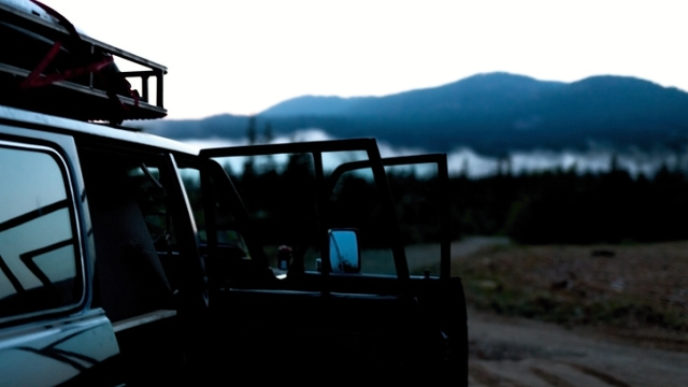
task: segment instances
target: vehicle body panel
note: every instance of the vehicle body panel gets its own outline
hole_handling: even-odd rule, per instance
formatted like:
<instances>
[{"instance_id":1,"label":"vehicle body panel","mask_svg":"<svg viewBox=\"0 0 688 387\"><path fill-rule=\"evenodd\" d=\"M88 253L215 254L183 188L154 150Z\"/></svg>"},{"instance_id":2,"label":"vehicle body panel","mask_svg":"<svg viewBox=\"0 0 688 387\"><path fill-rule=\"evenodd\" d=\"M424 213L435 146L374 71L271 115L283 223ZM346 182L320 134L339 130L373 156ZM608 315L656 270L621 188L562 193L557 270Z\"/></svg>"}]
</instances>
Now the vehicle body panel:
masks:
<instances>
[{"instance_id":1,"label":"vehicle body panel","mask_svg":"<svg viewBox=\"0 0 688 387\"><path fill-rule=\"evenodd\" d=\"M27 325L20 325L13 328L0 331L0 372L2 385L11 385L51 386L79 378L83 381L91 368L98 368L91 382L105 382L115 378L104 370L104 363L112 360L119 352L118 344L109 321L102 310L97 309L92 311L74 316L37 321Z\"/></svg>"},{"instance_id":2,"label":"vehicle body panel","mask_svg":"<svg viewBox=\"0 0 688 387\"><path fill-rule=\"evenodd\" d=\"M0 146L39 152L54 152L65 169L70 201L67 205L71 208L75 217L75 240L77 241L83 291L77 302L70 305L4 318L0 323L0 376L9 384L53 385L84 373L89 369L97 368L100 376L106 377L107 372L101 372L102 365L120 353L112 328L102 309L90 309L94 247L89 214L80 204L86 203L85 190L74 140L69 136L48 131L29 129L32 123L14 120L22 116L22 112L13 112L8 116L0 117ZM12 165L3 165L2 168L12 168ZM38 373L35 367L43 371Z\"/></svg>"}]
</instances>

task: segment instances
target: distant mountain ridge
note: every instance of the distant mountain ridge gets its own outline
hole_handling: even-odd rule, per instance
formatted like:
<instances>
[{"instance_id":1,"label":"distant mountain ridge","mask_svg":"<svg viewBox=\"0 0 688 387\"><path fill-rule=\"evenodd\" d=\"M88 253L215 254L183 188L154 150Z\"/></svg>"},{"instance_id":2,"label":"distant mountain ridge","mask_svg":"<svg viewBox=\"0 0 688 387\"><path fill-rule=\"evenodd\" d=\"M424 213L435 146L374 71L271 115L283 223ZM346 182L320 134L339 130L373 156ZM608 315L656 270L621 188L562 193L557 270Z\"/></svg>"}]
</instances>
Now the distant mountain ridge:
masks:
<instances>
[{"instance_id":1,"label":"distant mountain ridge","mask_svg":"<svg viewBox=\"0 0 688 387\"><path fill-rule=\"evenodd\" d=\"M265 110L257 116L257 129L259 133L268 121L274 134L288 134L300 129L319 128L337 138L374 136L393 145L418 147L435 151L449 151L458 147L468 147L483 153L501 154L515 150L584 148L592 144L614 147L661 148L674 149L688 144L688 93L674 88L666 88L642 79L616 76L595 76L571 83L543 81L524 76L505 73L488 73L473 76L442 86L405 92L382 97L357 97L353 98L306 96L290 99ZM147 130L174 138L239 138L245 136L249 117L223 115L196 121L159 121L145 124Z\"/></svg>"},{"instance_id":2,"label":"distant mountain ridge","mask_svg":"<svg viewBox=\"0 0 688 387\"><path fill-rule=\"evenodd\" d=\"M496 103L495 98L511 98L513 103L519 100L525 95L531 95L549 87L561 83L539 81L528 77L503 73L491 73L473 76L447 85L431 88L408 91L382 97L355 97L351 98L306 96L290 99L267 109L261 113L262 116L273 117L317 115L383 115L387 116L416 114L422 111L426 112L441 111L446 113L455 112L467 107L479 105L487 106Z\"/></svg>"}]
</instances>

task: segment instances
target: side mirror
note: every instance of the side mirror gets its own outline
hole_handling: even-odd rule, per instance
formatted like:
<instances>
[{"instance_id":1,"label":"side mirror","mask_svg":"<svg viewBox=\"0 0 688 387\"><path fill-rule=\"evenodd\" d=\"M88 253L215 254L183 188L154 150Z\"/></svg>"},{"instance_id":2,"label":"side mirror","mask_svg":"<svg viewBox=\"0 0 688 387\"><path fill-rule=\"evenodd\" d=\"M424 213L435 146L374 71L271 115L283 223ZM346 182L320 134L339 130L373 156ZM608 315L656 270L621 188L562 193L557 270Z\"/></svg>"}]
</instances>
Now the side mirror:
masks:
<instances>
[{"instance_id":1,"label":"side mirror","mask_svg":"<svg viewBox=\"0 0 688 387\"><path fill-rule=\"evenodd\" d=\"M330 267L333 273L360 273L361 265L357 232L352 229L331 229L328 231L329 237Z\"/></svg>"}]
</instances>

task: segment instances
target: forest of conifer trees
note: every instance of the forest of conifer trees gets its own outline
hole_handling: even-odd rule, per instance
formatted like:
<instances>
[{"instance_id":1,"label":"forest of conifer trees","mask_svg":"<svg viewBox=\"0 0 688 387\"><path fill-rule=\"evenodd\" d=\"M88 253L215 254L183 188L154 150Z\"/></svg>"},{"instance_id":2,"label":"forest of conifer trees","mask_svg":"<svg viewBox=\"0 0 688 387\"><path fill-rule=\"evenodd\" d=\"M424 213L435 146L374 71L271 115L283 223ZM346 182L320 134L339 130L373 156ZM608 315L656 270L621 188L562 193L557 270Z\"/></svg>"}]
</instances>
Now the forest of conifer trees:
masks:
<instances>
[{"instance_id":1,"label":"forest of conifer trees","mask_svg":"<svg viewBox=\"0 0 688 387\"><path fill-rule=\"evenodd\" d=\"M452 234L453 239L474 235L499 235L506 236L517 242L531 244L569 243L581 244L602 243L649 242L688 239L688 227L684 227L688 214L688 179L684 172L663 167L652 177L641 175L635 176L615 166L609 172L580 174L574 171L557 170L545 172L513 174L501 173L478 179L456 176L450 178L449 191ZM312 222L316 215L312 212L316 193L309 161L292 157L282 172L274 168L256 168L249 163L245 165L243 173L232 176L251 210L257 211L274 219L289 219L295 229L304 229L301 225L292 223ZM438 231L436 217L440 209L433 207L433 178L412 173L390 171L388 176L403 224L423 225L414 231L402 233L407 243L421 243L436 236ZM339 184L341 193L334 207L338 214L349 214L374 211L374 207L362 207L374 193L369 180L352 175Z\"/></svg>"}]
</instances>

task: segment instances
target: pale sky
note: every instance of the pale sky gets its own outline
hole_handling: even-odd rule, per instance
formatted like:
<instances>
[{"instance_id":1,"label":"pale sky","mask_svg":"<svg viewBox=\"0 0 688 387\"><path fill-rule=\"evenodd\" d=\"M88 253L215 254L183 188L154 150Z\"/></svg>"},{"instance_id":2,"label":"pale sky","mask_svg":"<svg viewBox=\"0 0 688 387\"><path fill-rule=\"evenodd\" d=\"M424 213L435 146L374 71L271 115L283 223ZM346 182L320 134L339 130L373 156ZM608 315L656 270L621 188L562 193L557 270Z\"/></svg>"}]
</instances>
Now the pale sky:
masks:
<instances>
[{"instance_id":1,"label":"pale sky","mask_svg":"<svg viewBox=\"0 0 688 387\"><path fill-rule=\"evenodd\" d=\"M169 0L117 0L111 1L43 0L90 36L167 66L170 71L165 79L165 99L170 118L199 118L223 113L254 114L286 99L307 94L349 96L384 95L407 90L442 85L477 73L503 71L526 75L545 80L574 81L593 75L610 74L635 76L688 91L688 2L663 0L634 1L596 0L559 1L555 0L394 1L210 0L179 1Z\"/></svg>"}]
</instances>

